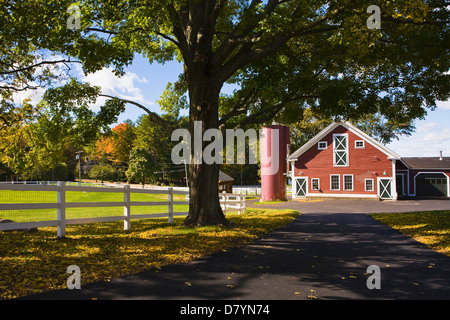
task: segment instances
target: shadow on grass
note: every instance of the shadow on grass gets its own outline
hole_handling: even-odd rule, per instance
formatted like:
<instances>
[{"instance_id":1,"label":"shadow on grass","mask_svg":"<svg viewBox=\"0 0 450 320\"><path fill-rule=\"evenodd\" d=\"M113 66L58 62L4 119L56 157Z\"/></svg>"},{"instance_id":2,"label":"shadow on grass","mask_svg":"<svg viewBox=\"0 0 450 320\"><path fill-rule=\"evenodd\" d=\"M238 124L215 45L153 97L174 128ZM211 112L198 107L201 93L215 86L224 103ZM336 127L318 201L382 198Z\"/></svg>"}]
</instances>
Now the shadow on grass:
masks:
<instances>
[{"instance_id":1,"label":"shadow on grass","mask_svg":"<svg viewBox=\"0 0 450 320\"><path fill-rule=\"evenodd\" d=\"M233 223L232 227L209 226L205 227L187 227L183 225L184 217L174 217L174 224L167 223L167 218L160 218L141 220L132 220L130 232L123 231L123 222L117 222L67 226L66 231L67 238L56 239L56 228L41 228L38 233L28 234L21 232L0 232L0 273L0 297L5 299L57 289L65 288L68 276L66 272L69 265L76 265L80 267L83 284L139 272L164 265L190 261L199 257L244 244L292 221L299 214L292 210L253 210L241 215L227 215L228 219Z\"/></svg>"},{"instance_id":2,"label":"shadow on grass","mask_svg":"<svg viewBox=\"0 0 450 320\"><path fill-rule=\"evenodd\" d=\"M438 211L411 212L397 213L388 213L372 214L371 216L381 222L405 234L435 250L448 256L450 256L450 211L443 211Z\"/></svg>"}]
</instances>

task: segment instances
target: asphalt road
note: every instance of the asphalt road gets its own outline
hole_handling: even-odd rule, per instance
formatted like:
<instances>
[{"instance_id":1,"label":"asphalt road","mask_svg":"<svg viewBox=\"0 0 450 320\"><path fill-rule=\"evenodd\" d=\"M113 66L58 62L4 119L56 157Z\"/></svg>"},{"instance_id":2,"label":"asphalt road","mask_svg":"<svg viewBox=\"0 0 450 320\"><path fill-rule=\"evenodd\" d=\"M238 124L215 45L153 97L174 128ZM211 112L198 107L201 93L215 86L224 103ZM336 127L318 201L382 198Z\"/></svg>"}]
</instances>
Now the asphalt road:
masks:
<instances>
[{"instance_id":1,"label":"asphalt road","mask_svg":"<svg viewBox=\"0 0 450 320\"><path fill-rule=\"evenodd\" d=\"M295 300L338 299L450 299L450 258L434 251L371 218L367 212L413 211L450 208L450 201L438 200L383 202L346 200L340 201L306 202L288 202L276 205L264 205L264 207L288 207L300 210L302 214L294 222L251 244L211 255L189 263L170 265L163 268L117 278L110 281L82 285L80 290L59 290L23 298L26 299L134 299L138 300L179 299L215 299ZM372 272L367 273L367 267L378 266L380 289L369 289L366 282L375 283Z\"/></svg>"}]
</instances>

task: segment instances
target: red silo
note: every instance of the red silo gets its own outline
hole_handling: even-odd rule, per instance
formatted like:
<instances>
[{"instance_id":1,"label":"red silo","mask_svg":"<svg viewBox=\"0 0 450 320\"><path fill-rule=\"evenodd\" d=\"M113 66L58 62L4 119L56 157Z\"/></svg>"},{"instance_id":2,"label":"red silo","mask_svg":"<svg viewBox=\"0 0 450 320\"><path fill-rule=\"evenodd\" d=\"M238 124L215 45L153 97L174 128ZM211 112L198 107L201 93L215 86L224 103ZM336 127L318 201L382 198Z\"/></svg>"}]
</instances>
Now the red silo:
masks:
<instances>
[{"instance_id":1,"label":"red silo","mask_svg":"<svg viewBox=\"0 0 450 320\"><path fill-rule=\"evenodd\" d=\"M286 181L285 174L287 170L287 165L288 145L290 145L290 132L289 127L280 125L272 125L261 128L260 141L260 152L261 174L261 201L286 200Z\"/></svg>"}]
</instances>

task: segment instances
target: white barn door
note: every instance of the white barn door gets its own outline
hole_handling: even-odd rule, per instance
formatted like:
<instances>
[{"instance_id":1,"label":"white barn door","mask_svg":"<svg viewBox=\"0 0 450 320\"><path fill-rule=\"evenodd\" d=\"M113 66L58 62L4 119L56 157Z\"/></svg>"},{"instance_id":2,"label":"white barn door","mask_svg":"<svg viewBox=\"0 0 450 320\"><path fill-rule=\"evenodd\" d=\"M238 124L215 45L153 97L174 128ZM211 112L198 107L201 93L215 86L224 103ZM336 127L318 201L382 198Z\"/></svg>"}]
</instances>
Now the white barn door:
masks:
<instances>
[{"instance_id":1,"label":"white barn door","mask_svg":"<svg viewBox=\"0 0 450 320\"><path fill-rule=\"evenodd\" d=\"M299 178L294 178L294 184L293 197L297 198L298 197L305 197L307 193L307 177L301 177Z\"/></svg>"},{"instance_id":2,"label":"white barn door","mask_svg":"<svg viewBox=\"0 0 450 320\"><path fill-rule=\"evenodd\" d=\"M393 178L378 178L378 192L380 199L394 199L394 189L395 187Z\"/></svg>"}]
</instances>

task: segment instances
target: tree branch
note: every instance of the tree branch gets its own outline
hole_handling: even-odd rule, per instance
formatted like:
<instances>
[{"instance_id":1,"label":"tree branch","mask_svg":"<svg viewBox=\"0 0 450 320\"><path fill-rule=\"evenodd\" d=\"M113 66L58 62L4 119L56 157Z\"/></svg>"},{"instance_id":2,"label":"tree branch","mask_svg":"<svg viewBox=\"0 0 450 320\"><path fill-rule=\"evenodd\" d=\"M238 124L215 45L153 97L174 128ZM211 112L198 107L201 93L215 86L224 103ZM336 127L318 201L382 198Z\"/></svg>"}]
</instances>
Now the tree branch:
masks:
<instances>
[{"instance_id":1,"label":"tree branch","mask_svg":"<svg viewBox=\"0 0 450 320\"><path fill-rule=\"evenodd\" d=\"M249 93L245 95L246 96L241 99L239 99L239 101L235 103L231 111L224 115L222 117L219 121L219 126L226 123L231 118L240 114L246 113L248 109L249 104L250 105L257 95L258 89L258 87L254 87L256 88L251 89Z\"/></svg>"},{"instance_id":2,"label":"tree branch","mask_svg":"<svg viewBox=\"0 0 450 320\"><path fill-rule=\"evenodd\" d=\"M319 96L311 95L302 95L300 96L293 96L284 100L279 103L272 106L268 108L264 108L261 110L244 118L236 127L237 128L243 127L249 124L258 124L263 123L274 118L288 103L299 101L303 99L314 98L319 98Z\"/></svg>"},{"instance_id":3,"label":"tree branch","mask_svg":"<svg viewBox=\"0 0 450 320\"><path fill-rule=\"evenodd\" d=\"M163 119L157 114L156 113L151 111L146 107L134 101L129 100L105 94L99 94L99 96L106 97L114 99L117 99L124 103L132 104L138 107L146 112L150 117L151 121L157 123L163 127L167 132L171 133L174 129L168 122Z\"/></svg>"},{"instance_id":4,"label":"tree branch","mask_svg":"<svg viewBox=\"0 0 450 320\"><path fill-rule=\"evenodd\" d=\"M52 61L42 61L38 63L29 66L18 68L20 69L16 69L5 71L1 71L0 74L4 75L8 74L17 73L28 70L30 70L39 66L49 64L51 65L61 63L82 63L79 61L74 61L63 59L62 60Z\"/></svg>"},{"instance_id":5,"label":"tree branch","mask_svg":"<svg viewBox=\"0 0 450 320\"><path fill-rule=\"evenodd\" d=\"M117 32L104 29L96 28L88 28L84 30L86 31L90 31L106 33L112 35L118 35L119 33ZM177 41L171 37L161 32L155 31L153 31L156 35L160 36L165 39L173 43L179 47L179 45L178 41ZM133 29L133 31L144 31L148 32L152 31L141 27L140 27L138 28Z\"/></svg>"},{"instance_id":6,"label":"tree branch","mask_svg":"<svg viewBox=\"0 0 450 320\"><path fill-rule=\"evenodd\" d=\"M228 0L219 0L214 9L212 15L212 19L216 20L221 10L224 6L225 4Z\"/></svg>"},{"instance_id":7,"label":"tree branch","mask_svg":"<svg viewBox=\"0 0 450 320\"><path fill-rule=\"evenodd\" d=\"M34 90L38 88L38 86L32 86L26 85L25 87L21 88L10 86L6 86L2 85L1 84L0 89L6 90L10 90L18 92L20 91L24 91L30 89Z\"/></svg>"},{"instance_id":8,"label":"tree branch","mask_svg":"<svg viewBox=\"0 0 450 320\"><path fill-rule=\"evenodd\" d=\"M237 47L239 45L239 41L233 41L233 39L245 38L257 25L260 22L275 10L276 6L280 4L275 1L271 0L266 4L265 9L265 14L261 14L255 17L255 21L244 29L239 32L242 26L242 21L236 25L232 31L228 35L220 45L217 49L213 57L212 61L213 65L220 66L227 58ZM247 13L254 9L254 8L263 1L259 0L252 0L252 1L246 10Z\"/></svg>"},{"instance_id":9,"label":"tree branch","mask_svg":"<svg viewBox=\"0 0 450 320\"><path fill-rule=\"evenodd\" d=\"M295 99L291 98L283 101L269 108L265 108L255 113L250 115L242 120L236 127L236 128L240 128L244 127L249 124L252 124L263 123L275 117L275 116L286 104L295 100Z\"/></svg>"},{"instance_id":10,"label":"tree branch","mask_svg":"<svg viewBox=\"0 0 450 320\"><path fill-rule=\"evenodd\" d=\"M167 8L172 25L172 32L175 37L178 44L178 48L179 48L184 60L186 61L186 54L188 49L187 46L186 36L185 35L182 28L182 19L181 14L179 14L176 10L174 6L173 1L169 1L171 2L167 3L166 8Z\"/></svg>"},{"instance_id":11,"label":"tree branch","mask_svg":"<svg viewBox=\"0 0 450 320\"><path fill-rule=\"evenodd\" d=\"M112 35L116 35L119 33L117 32L108 30L100 28L96 28L90 27L88 28L87 28L83 31L87 31L90 32L88 31L99 32L106 33Z\"/></svg>"},{"instance_id":12,"label":"tree branch","mask_svg":"<svg viewBox=\"0 0 450 320\"><path fill-rule=\"evenodd\" d=\"M160 32L156 32L154 33L169 41L173 43L179 48L180 48L180 43L176 40L169 36L163 33Z\"/></svg>"},{"instance_id":13,"label":"tree branch","mask_svg":"<svg viewBox=\"0 0 450 320\"><path fill-rule=\"evenodd\" d=\"M252 49L253 43L251 42L247 43L227 62L221 68L221 74L224 81L233 75L236 71L253 62L269 55L277 50L292 38L294 38L317 33L321 33L336 30L342 26L341 24L328 26L320 28L315 28L323 23L328 19L327 14L319 19L307 25L295 30L288 30L277 33L274 33L263 39L255 39L256 42L270 40L270 42L263 47ZM337 10L332 14L337 14L341 10Z\"/></svg>"},{"instance_id":14,"label":"tree branch","mask_svg":"<svg viewBox=\"0 0 450 320\"><path fill-rule=\"evenodd\" d=\"M424 21L418 22L411 20L404 19L394 18L391 16L381 16L381 21L386 21L391 22L397 24L405 24L424 25L437 25L446 24L450 23L450 20L438 21Z\"/></svg>"}]
</instances>

